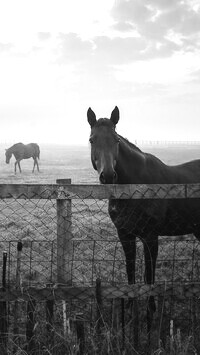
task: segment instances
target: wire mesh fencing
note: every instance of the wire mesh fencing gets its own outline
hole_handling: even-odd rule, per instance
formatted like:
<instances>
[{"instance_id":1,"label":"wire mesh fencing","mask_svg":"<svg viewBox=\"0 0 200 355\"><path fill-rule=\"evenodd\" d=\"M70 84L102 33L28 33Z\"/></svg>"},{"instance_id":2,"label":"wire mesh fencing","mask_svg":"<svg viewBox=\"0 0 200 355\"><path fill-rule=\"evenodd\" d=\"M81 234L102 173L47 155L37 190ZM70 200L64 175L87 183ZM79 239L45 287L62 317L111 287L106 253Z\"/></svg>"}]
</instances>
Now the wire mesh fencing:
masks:
<instances>
[{"instance_id":1,"label":"wire mesh fencing","mask_svg":"<svg viewBox=\"0 0 200 355\"><path fill-rule=\"evenodd\" d=\"M200 292L199 281L200 243L190 232L183 236L159 236L159 251L156 267L155 286L144 285L144 253L142 240L137 239L136 262L136 285L127 285L126 262L123 249L115 228L108 213L108 198L123 200L124 208L130 203L130 199L140 201L148 200L149 211L144 219L137 215L138 224L145 221L144 230L148 227L156 204L168 199L174 199L181 202L191 199L195 201L195 213L198 214L199 185L183 186L109 186L65 185L0 185L0 245L2 252L6 253L7 261L5 267L5 258L0 258L0 266L2 270L2 285L0 295L0 313L1 329L0 340L2 352L43 354L50 353L54 354L77 353L98 354L145 353L163 349L182 351L187 347L191 352L199 348L198 334L200 325ZM146 311L150 295L156 296L156 310L152 326L151 345L149 347L146 325ZM136 220L128 213L127 219ZM173 215L177 214L176 208Z\"/></svg>"}]
</instances>

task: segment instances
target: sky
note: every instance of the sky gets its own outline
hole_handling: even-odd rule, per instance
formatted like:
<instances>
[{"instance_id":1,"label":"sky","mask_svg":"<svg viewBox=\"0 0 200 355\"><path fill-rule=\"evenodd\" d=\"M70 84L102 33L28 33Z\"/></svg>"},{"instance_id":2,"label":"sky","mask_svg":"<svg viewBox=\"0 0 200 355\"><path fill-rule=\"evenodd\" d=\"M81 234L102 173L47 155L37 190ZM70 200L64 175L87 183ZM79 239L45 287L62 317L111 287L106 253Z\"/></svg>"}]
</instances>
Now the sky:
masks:
<instances>
[{"instance_id":1,"label":"sky","mask_svg":"<svg viewBox=\"0 0 200 355\"><path fill-rule=\"evenodd\" d=\"M30 142L87 145L90 131L87 121L87 110L90 106L98 117L109 117L116 105L120 111L120 120L117 126L117 132L132 141L139 140L151 140L200 141L200 0L47 0L7 0L0 3L0 142Z\"/></svg>"}]
</instances>

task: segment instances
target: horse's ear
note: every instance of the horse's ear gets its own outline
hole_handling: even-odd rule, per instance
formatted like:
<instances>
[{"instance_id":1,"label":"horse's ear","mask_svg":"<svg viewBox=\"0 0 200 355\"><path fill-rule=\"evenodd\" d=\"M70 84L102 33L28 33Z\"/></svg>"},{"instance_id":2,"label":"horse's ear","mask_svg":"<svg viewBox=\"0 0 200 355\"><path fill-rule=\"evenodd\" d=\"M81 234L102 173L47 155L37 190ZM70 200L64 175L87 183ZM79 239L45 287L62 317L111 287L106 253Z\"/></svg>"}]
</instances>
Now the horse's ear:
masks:
<instances>
[{"instance_id":1,"label":"horse's ear","mask_svg":"<svg viewBox=\"0 0 200 355\"><path fill-rule=\"evenodd\" d=\"M119 110L117 106L116 105L113 111L112 111L110 119L115 126L118 122L119 120Z\"/></svg>"},{"instance_id":2,"label":"horse's ear","mask_svg":"<svg viewBox=\"0 0 200 355\"><path fill-rule=\"evenodd\" d=\"M95 125L96 121L96 116L94 112L93 112L91 108L89 108L87 112L87 118L89 123L91 127L91 128Z\"/></svg>"}]
</instances>

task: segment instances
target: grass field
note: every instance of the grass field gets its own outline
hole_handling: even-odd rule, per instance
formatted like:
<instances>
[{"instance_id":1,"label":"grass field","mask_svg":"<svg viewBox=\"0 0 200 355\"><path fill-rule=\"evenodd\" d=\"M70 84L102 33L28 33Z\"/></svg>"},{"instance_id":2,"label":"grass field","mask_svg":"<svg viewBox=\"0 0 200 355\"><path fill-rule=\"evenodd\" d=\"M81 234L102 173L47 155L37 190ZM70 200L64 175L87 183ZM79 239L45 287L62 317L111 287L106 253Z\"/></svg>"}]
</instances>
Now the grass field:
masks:
<instances>
[{"instance_id":1,"label":"grass field","mask_svg":"<svg viewBox=\"0 0 200 355\"><path fill-rule=\"evenodd\" d=\"M73 183L91 183L97 181L96 177L91 165L89 147L85 146L83 147L51 145L41 145L40 148L41 151L39 164L40 168L40 173L36 172L32 173L33 162L32 158L21 161L22 174L18 173L14 175L14 165L15 159L12 157L9 165L5 163L5 146L0 145L0 183L50 183L55 183L56 179L67 178L71 178Z\"/></svg>"}]
</instances>

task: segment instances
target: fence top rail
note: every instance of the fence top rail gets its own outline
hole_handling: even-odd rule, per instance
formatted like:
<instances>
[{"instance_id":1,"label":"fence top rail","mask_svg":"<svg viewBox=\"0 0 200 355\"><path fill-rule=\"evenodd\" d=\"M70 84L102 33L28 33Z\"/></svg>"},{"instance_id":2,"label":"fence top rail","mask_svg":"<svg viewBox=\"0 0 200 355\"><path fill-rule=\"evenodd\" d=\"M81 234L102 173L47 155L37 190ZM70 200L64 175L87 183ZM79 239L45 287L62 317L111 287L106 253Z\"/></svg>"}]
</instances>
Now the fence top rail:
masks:
<instances>
[{"instance_id":1,"label":"fence top rail","mask_svg":"<svg viewBox=\"0 0 200 355\"><path fill-rule=\"evenodd\" d=\"M124 185L114 184L103 185L91 184L65 184L61 185L55 184L0 184L0 199L14 198L15 199L107 199L111 198L116 199L173 199L196 198L200 198L200 183L196 184L128 184Z\"/></svg>"}]
</instances>

